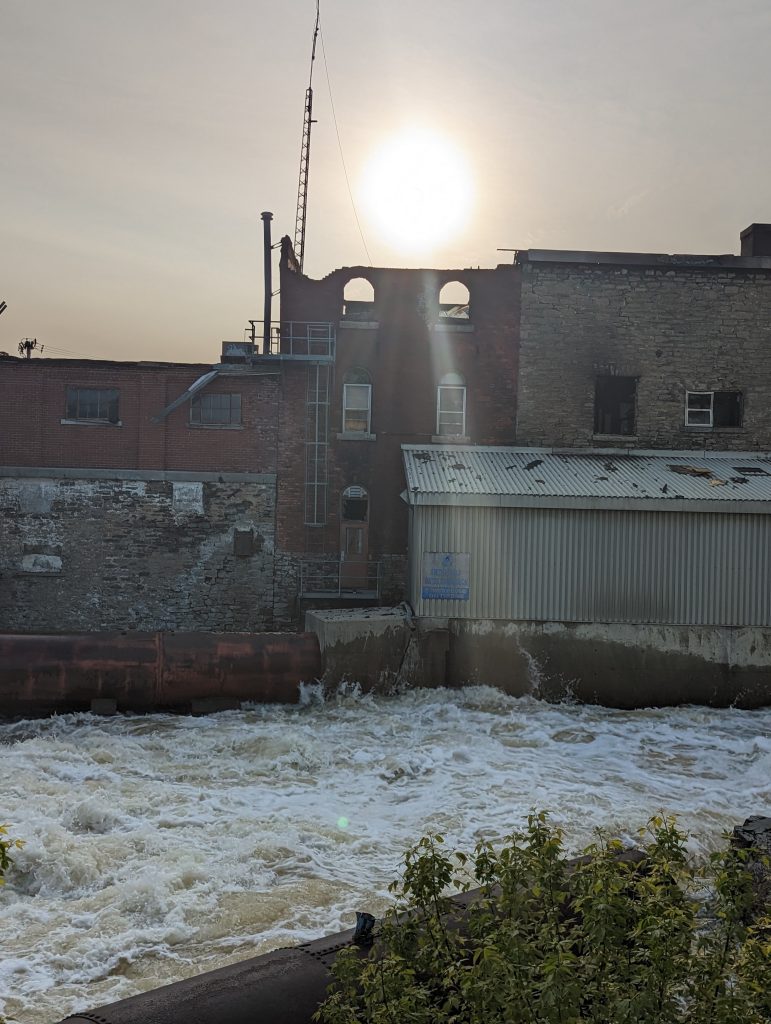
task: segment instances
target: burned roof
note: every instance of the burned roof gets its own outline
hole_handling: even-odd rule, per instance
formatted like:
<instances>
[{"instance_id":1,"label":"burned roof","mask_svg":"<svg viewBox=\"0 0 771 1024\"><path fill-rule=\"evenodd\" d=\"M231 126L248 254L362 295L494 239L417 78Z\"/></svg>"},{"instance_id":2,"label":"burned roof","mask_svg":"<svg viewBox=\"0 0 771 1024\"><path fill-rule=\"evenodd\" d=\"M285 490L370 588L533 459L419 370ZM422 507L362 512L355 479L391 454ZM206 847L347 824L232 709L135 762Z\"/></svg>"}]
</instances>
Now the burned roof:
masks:
<instances>
[{"instance_id":1,"label":"burned roof","mask_svg":"<svg viewBox=\"0 0 771 1024\"><path fill-rule=\"evenodd\" d=\"M771 513L771 453L756 453L616 450L577 450L456 445L402 446L407 486L406 500L411 504L443 504L548 507L645 508L675 511L693 508Z\"/></svg>"}]
</instances>

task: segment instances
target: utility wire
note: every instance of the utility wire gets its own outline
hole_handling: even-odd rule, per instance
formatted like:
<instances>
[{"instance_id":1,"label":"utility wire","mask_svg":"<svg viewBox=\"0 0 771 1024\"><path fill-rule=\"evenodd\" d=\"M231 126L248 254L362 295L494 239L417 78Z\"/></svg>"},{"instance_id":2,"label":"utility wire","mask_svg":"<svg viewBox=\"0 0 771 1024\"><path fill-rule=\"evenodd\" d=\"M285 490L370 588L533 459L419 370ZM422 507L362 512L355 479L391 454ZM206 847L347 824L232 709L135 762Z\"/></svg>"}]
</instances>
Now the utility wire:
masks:
<instances>
[{"instance_id":1,"label":"utility wire","mask_svg":"<svg viewBox=\"0 0 771 1024\"><path fill-rule=\"evenodd\" d=\"M350 200L357 226L370 267L373 263L366 242L357 211L351 188L343 151L339 129L335 111L324 43L323 28L320 33L323 60L332 113L345 180Z\"/></svg>"}]
</instances>

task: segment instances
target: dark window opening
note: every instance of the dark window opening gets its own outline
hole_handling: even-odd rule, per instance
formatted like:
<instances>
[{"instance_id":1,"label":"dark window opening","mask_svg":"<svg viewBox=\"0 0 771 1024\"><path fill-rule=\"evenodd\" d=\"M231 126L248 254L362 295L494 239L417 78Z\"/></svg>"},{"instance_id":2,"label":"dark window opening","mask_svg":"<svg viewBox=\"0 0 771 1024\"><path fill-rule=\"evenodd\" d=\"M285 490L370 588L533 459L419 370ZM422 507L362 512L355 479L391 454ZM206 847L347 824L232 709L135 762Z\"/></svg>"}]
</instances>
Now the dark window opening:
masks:
<instances>
[{"instance_id":1,"label":"dark window opening","mask_svg":"<svg viewBox=\"0 0 771 1024\"><path fill-rule=\"evenodd\" d=\"M119 393L118 389L104 389L68 387L66 395L66 418L72 420L85 420L103 422L114 424L119 423L118 407Z\"/></svg>"},{"instance_id":2,"label":"dark window opening","mask_svg":"<svg viewBox=\"0 0 771 1024\"><path fill-rule=\"evenodd\" d=\"M359 486L350 486L343 492L341 513L342 520L352 522L366 522L368 514L368 495L366 490Z\"/></svg>"},{"instance_id":3,"label":"dark window opening","mask_svg":"<svg viewBox=\"0 0 771 1024\"><path fill-rule=\"evenodd\" d=\"M190 408L190 423L195 425L208 426L236 426L241 424L241 394L204 394L193 398Z\"/></svg>"},{"instance_id":4,"label":"dark window opening","mask_svg":"<svg viewBox=\"0 0 771 1024\"><path fill-rule=\"evenodd\" d=\"M595 411L594 434L622 435L630 436L635 434L635 414L637 379L633 377L607 376L596 377L595 388Z\"/></svg>"},{"instance_id":5,"label":"dark window opening","mask_svg":"<svg viewBox=\"0 0 771 1024\"><path fill-rule=\"evenodd\" d=\"M713 426L718 427L742 427L742 392L726 392L715 392L713 402Z\"/></svg>"}]
</instances>

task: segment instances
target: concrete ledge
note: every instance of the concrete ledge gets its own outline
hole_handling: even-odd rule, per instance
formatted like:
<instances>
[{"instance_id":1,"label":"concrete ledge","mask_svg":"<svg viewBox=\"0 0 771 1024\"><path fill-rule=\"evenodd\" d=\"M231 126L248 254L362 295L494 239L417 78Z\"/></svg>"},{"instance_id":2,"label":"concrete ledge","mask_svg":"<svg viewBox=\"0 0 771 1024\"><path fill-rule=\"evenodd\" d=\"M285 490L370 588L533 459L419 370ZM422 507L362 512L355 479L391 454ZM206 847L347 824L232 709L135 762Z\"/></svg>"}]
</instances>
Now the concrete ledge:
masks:
<instances>
[{"instance_id":1,"label":"concrete ledge","mask_svg":"<svg viewBox=\"0 0 771 1024\"><path fill-rule=\"evenodd\" d=\"M405 687L433 687L445 685L448 630L419 626L406 606L357 610L313 610L306 612L305 629L318 637L322 663L322 682L331 690L346 681L356 682L366 691L389 693Z\"/></svg>"}]
</instances>

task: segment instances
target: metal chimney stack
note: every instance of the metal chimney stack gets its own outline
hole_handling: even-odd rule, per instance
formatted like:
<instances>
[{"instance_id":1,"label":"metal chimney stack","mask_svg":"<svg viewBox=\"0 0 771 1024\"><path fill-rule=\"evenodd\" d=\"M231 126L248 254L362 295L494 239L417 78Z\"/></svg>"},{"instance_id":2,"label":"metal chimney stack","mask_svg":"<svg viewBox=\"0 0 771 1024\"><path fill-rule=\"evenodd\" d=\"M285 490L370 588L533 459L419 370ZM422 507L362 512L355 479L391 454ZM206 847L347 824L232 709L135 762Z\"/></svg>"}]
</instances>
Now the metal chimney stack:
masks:
<instances>
[{"instance_id":1,"label":"metal chimney stack","mask_svg":"<svg viewBox=\"0 0 771 1024\"><path fill-rule=\"evenodd\" d=\"M263 355L270 355L270 348L271 317L272 295L272 259L271 222L274 215L270 212L266 211L261 214L264 231L264 306L263 329Z\"/></svg>"}]
</instances>

